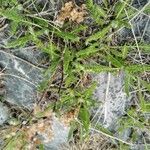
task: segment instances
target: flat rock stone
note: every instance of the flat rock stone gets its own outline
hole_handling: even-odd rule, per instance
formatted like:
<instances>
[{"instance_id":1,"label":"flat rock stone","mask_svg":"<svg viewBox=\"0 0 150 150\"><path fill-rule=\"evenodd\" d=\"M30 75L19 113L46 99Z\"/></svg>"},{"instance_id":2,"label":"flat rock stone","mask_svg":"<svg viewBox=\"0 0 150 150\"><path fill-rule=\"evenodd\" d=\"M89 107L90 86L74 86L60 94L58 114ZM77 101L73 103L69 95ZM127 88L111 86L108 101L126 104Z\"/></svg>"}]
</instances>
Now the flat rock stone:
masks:
<instances>
[{"instance_id":1,"label":"flat rock stone","mask_svg":"<svg viewBox=\"0 0 150 150\"><path fill-rule=\"evenodd\" d=\"M69 131L70 128L65 125L64 123L60 122L58 118L54 117L53 118L51 128L53 133L53 137L52 140L46 143L45 144L45 150L59 150L61 149L61 145L65 144L63 143L67 143L67 142Z\"/></svg>"},{"instance_id":2,"label":"flat rock stone","mask_svg":"<svg viewBox=\"0 0 150 150\"><path fill-rule=\"evenodd\" d=\"M117 122L117 121L121 116L125 114L125 110L128 105L129 99L124 91L123 84L124 86L124 75L125 74L121 73L118 75L114 75L110 73L101 73L94 76L94 80L98 82L97 87L94 93L94 97L96 100L96 101L101 103L101 104L98 108L93 110L93 116L98 124L99 123L100 123L105 127L111 130L115 130Z\"/></svg>"},{"instance_id":3,"label":"flat rock stone","mask_svg":"<svg viewBox=\"0 0 150 150\"><path fill-rule=\"evenodd\" d=\"M3 71L4 69L5 71L1 73L1 77L3 81L4 87L6 91L5 96L4 94L4 99L9 102L20 106L29 107L27 108L32 107L32 103L34 103L37 99L37 87L40 83L42 80L43 73L42 72L43 70L37 66L23 59L12 54L12 53L1 50L0 51L0 65Z\"/></svg>"}]
</instances>

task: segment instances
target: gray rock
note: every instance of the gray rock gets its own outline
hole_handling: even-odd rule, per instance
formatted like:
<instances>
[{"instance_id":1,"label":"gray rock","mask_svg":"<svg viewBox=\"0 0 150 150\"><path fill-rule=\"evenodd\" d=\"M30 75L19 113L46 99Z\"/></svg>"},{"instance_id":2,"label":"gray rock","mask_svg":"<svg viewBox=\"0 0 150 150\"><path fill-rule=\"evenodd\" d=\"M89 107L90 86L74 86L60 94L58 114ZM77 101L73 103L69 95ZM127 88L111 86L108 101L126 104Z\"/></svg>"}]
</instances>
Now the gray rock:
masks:
<instances>
[{"instance_id":1,"label":"gray rock","mask_svg":"<svg viewBox=\"0 0 150 150\"><path fill-rule=\"evenodd\" d=\"M45 144L45 150L60 150L61 148L60 149L61 145L65 144L63 143L67 143L67 142L69 131L69 127L68 127L57 119L55 116L52 121L52 125L51 129L52 127L53 136L52 140L46 143Z\"/></svg>"},{"instance_id":2,"label":"gray rock","mask_svg":"<svg viewBox=\"0 0 150 150\"><path fill-rule=\"evenodd\" d=\"M6 122L9 117L9 109L0 102L0 125L1 125Z\"/></svg>"},{"instance_id":3,"label":"gray rock","mask_svg":"<svg viewBox=\"0 0 150 150\"><path fill-rule=\"evenodd\" d=\"M125 110L128 104L129 100L129 99L124 91L123 87L124 81L124 75L125 74L121 73L118 75L114 75L110 73L101 73L94 76L94 80L97 81L98 84L94 94L95 99L99 102L101 102L101 106L100 106L96 109L93 110L94 117L97 123L99 123L103 124L103 126L109 129L114 131L116 129L117 121L121 116L125 114Z\"/></svg>"},{"instance_id":4,"label":"gray rock","mask_svg":"<svg viewBox=\"0 0 150 150\"><path fill-rule=\"evenodd\" d=\"M11 53L16 56L23 59L24 60L33 64L40 67L45 67L43 64L43 63L48 62L47 57L48 56L41 51L42 50L37 50L36 48L31 46L31 47L22 48L18 49L11 49Z\"/></svg>"},{"instance_id":5,"label":"gray rock","mask_svg":"<svg viewBox=\"0 0 150 150\"><path fill-rule=\"evenodd\" d=\"M6 92L4 97L6 101L8 101L11 103L17 104L17 105L26 107L31 108L33 103L37 100L37 87L42 80L42 69L23 59L12 54L12 53L1 50L0 51L0 65L2 69L6 69L5 70L2 74L1 72L1 77L3 77L3 82Z\"/></svg>"},{"instance_id":6,"label":"gray rock","mask_svg":"<svg viewBox=\"0 0 150 150\"><path fill-rule=\"evenodd\" d=\"M135 6L133 7L140 9L138 8L142 8L145 4L147 4L149 0L135 0L132 2L132 6Z\"/></svg>"},{"instance_id":7,"label":"gray rock","mask_svg":"<svg viewBox=\"0 0 150 150\"><path fill-rule=\"evenodd\" d=\"M139 11L139 12L137 10L137 13L138 15L130 20L131 26L132 24L132 29L123 28L123 29L119 31L119 34L118 39L120 42L124 41L128 41L130 39L135 39L134 35L135 37L136 35L136 39L139 41L146 42L146 43L150 43L150 19L149 14L147 14L142 11L141 12L142 13L139 13L141 9L142 10L145 5L147 5L147 8L149 4L150 6L150 1L146 0L138 0L140 1L135 0L132 5L136 8L140 10Z\"/></svg>"}]
</instances>

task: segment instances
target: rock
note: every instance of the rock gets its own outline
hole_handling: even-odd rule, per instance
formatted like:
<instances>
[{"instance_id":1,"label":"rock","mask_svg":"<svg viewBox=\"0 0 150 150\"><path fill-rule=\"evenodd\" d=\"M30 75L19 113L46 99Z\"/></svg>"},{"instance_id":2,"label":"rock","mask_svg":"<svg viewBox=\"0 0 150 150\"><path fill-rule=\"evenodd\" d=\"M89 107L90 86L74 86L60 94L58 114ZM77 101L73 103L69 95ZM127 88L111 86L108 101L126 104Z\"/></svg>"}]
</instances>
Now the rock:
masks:
<instances>
[{"instance_id":1,"label":"rock","mask_svg":"<svg viewBox=\"0 0 150 150\"><path fill-rule=\"evenodd\" d=\"M69 132L69 127L67 127L64 123L60 122L61 121L57 119L59 118L53 117L52 124L51 129L52 127L53 136L52 140L46 143L45 144L45 150L60 150L61 145L64 145L62 144L67 143L68 136Z\"/></svg>"},{"instance_id":2,"label":"rock","mask_svg":"<svg viewBox=\"0 0 150 150\"><path fill-rule=\"evenodd\" d=\"M125 110L128 105L129 101L129 99L124 91L123 87L124 83L124 75L125 74L121 73L118 75L114 75L110 73L101 73L94 76L94 80L97 81L98 84L94 94L95 100L102 103L102 105L98 108L93 110L94 117L97 123L100 123L105 127L113 131L116 130L117 121L121 116L125 114Z\"/></svg>"},{"instance_id":3,"label":"rock","mask_svg":"<svg viewBox=\"0 0 150 150\"><path fill-rule=\"evenodd\" d=\"M9 117L9 109L0 102L0 125L1 125L6 122Z\"/></svg>"},{"instance_id":4,"label":"rock","mask_svg":"<svg viewBox=\"0 0 150 150\"><path fill-rule=\"evenodd\" d=\"M23 59L12 54L12 53L1 50L0 51L0 65L3 71L4 68L6 70L0 75L3 77L3 81L4 87L6 91L4 98L5 100L11 103L17 104L17 105L26 107L31 108L33 103L37 100L37 87L42 80L43 76L42 72L43 70L37 66Z\"/></svg>"},{"instance_id":5,"label":"rock","mask_svg":"<svg viewBox=\"0 0 150 150\"><path fill-rule=\"evenodd\" d=\"M119 31L118 36L119 34L118 39L120 42L124 41L128 41L130 39L135 39L134 35L135 35L138 41L142 41L148 43L150 42L150 24L149 15L143 12L143 10L140 14L137 10L137 13L138 15L130 20L131 26L132 24L132 29L123 28L123 29ZM148 4L148 1L146 0L142 0L138 1L136 0L133 2L133 6L139 9L140 12L141 8L142 10L144 6Z\"/></svg>"},{"instance_id":6,"label":"rock","mask_svg":"<svg viewBox=\"0 0 150 150\"><path fill-rule=\"evenodd\" d=\"M141 8L146 4L147 4L149 0L135 0L132 2L132 6L133 6L138 9Z\"/></svg>"},{"instance_id":7,"label":"rock","mask_svg":"<svg viewBox=\"0 0 150 150\"><path fill-rule=\"evenodd\" d=\"M45 54L40 50L35 49L37 48L31 47L27 47L25 48L15 49L11 49L11 53L14 53L12 54L20 58L21 58L26 61L31 63L39 67L44 67L44 68L47 66L43 65L45 63L46 65L46 62L48 62L47 58L48 58L46 54Z\"/></svg>"}]
</instances>

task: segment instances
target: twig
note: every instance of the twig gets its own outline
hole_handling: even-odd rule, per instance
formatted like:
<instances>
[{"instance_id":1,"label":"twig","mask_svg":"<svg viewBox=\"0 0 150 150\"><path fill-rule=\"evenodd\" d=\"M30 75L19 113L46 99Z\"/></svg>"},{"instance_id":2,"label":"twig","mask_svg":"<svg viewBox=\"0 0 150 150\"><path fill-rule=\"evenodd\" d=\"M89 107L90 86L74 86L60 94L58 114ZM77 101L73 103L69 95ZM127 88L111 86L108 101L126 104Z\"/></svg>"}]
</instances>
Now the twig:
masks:
<instances>
[{"instance_id":1,"label":"twig","mask_svg":"<svg viewBox=\"0 0 150 150\"><path fill-rule=\"evenodd\" d=\"M133 146L134 144L127 142L121 139L110 135L99 130L92 128L90 128L91 130L101 134L105 136L118 141L122 143L126 144L130 146Z\"/></svg>"}]
</instances>

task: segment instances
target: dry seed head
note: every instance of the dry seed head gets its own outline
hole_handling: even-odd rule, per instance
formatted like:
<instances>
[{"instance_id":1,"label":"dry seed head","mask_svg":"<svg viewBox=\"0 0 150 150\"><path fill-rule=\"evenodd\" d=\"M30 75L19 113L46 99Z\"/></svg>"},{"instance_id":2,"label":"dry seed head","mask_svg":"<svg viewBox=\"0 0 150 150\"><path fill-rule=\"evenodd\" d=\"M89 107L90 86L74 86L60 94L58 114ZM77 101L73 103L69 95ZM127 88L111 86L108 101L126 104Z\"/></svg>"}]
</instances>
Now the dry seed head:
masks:
<instances>
[{"instance_id":1,"label":"dry seed head","mask_svg":"<svg viewBox=\"0 0 150 150\"><path fill-rule=\"evenodd\" d=\"M84 21L84 18L87 13L86 11L86 7L85 4L82 4L81 7L78 7L74 5L72 1L65 3L64 7L61 8L60 13L59 13L55 22L55 23L59 25L63 25L66 20L75 22L80 23Z\"/></svg>"}]
</instances>

